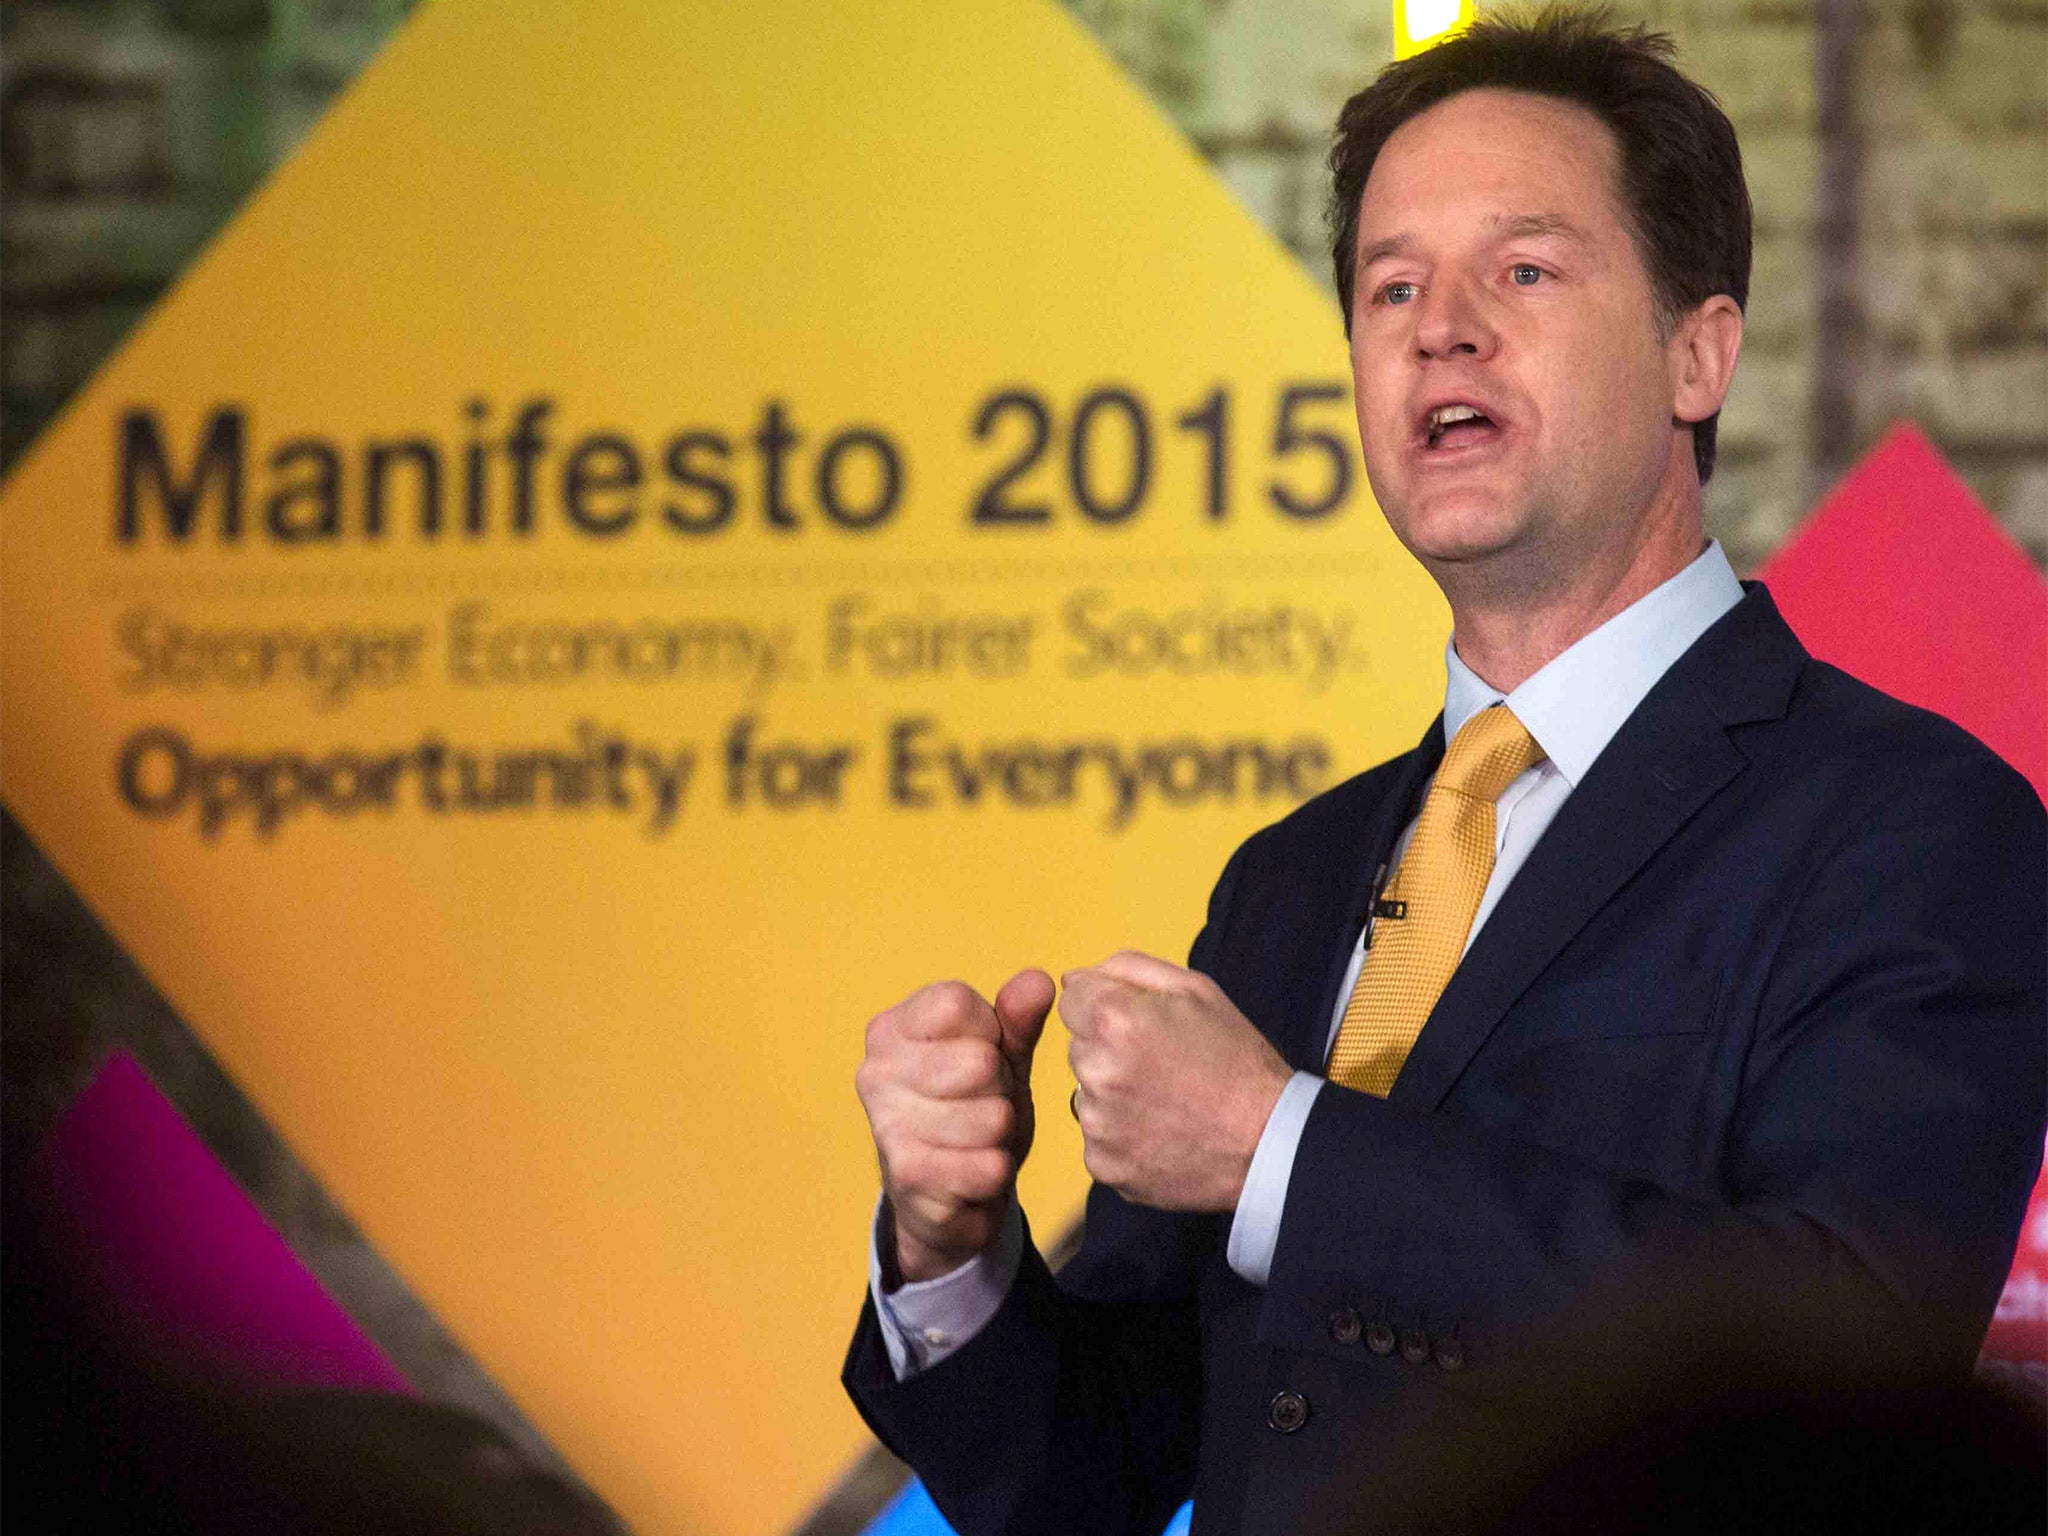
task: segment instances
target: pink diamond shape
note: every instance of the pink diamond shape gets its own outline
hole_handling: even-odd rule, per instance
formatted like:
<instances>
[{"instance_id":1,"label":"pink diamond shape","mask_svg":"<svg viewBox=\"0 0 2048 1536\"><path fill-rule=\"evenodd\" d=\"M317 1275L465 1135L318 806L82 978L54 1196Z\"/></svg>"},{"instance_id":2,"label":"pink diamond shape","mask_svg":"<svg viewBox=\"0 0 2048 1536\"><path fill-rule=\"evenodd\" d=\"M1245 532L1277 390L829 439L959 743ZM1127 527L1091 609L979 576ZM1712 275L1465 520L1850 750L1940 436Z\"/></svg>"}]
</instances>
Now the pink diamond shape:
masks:
<instances>
[{"instance_id":1,"label":"pink diamond shape","mask_svg":"<svg viewBox=\"0 0 2048 1536\"><path fill-rule=\"evenodd\" d=\"M1842 481L1790 541L1757 573L1810 651L1888 693L1946 716L1973 733L2020 771L2048 800L2048 583L1917 428L1899 423ZM2048 1363L2048 1179L2035 1188L2015 1261L1984 1347L1988 1358Z\"/></svg>"}]
</instances>

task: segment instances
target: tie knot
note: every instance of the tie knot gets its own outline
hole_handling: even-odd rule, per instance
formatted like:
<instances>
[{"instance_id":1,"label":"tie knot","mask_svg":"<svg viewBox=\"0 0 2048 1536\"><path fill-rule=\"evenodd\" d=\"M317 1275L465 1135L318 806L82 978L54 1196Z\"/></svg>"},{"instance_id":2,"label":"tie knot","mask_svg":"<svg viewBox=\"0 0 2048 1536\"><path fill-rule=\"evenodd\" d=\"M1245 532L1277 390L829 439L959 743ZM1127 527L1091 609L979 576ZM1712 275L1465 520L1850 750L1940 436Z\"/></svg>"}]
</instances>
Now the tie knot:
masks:
<instances>
[{"instance_id":1,"label":"tie knot","mask_svg":"<svg viewBox=\"0 0 2048 1536\"><path fill-rule=\"evenodd\" d=\"M1515 715L1503 704L1482 710L1462 727L1448 749L1437 774L1436 785L1490 803L1518 776L1547 756Z\"/></svg>"}]
</instances>

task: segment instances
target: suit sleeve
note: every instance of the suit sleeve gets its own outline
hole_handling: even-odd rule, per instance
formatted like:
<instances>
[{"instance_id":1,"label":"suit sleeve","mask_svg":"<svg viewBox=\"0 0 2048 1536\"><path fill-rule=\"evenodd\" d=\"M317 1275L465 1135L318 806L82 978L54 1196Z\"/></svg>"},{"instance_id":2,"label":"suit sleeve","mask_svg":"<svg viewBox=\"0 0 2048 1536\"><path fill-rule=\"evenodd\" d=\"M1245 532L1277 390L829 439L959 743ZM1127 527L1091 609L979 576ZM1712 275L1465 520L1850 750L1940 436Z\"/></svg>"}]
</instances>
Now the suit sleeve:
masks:
<instances>
[{"instance_id":1,"label":"suit sleeve","mask_svg":"<svg viewBox=\"0 0 2048 1536\"><path fill-rule=\"evenodd\" d=\"M1156 1536L1193 1487L1201 1398L1201 1345L1196 1293L1197 1273L1222 1240L1217 1218L1185 1216L1134 1206L1099 1184L1088 1195L1081 1248L1055 1278L1027 1230L1016 1278L998 1312L968 1343L928 1369L896 1381L872 1298L864 1306L841 1376L848 1393L877 1438L918 1473L939 1509L963 1536L1021 1533L1073 1536ZM1220 878L1188 964L1207 971L1227 918L1242 849Z\"/></svg>"},{"instance_id":2,"label":"suit sleeve","mask_svg":"<svg viewBox=\"0 0 2048 1536\"><path fill-rule=\"evenodd\" d=\"M1955 754L1872 796L1802 876L1762 973L1713 1199L1690 1198L1562 1154L1445 1109L1431 1114L1330 1085L1320 1094L1303 1130L1261 1324L1273 1340L1310 1348L1330 1307L1373 1294L1398 1323L1458 1332L1474 1368L1566 1319L1590 1287L1639 1302L1670 1283L1699 1298L1703 1348L1719 1347L1705 1311L1734 1296L1762 1311L1840 1319L1839 1337L1800 1333L1802 1350L1867 1349L1875 1338L1900 1344L1891 1366L1953 1375L1969 1368L2000 1290L2040 1158L2048 1078L2043 1025L2048 1016L2048 867L2042 807L2016 775L1985 753ZM1600 1320L1579 1314L1578 1338L1597 1335ZM1801 1314L1799 1296L1829 1298Z\"/></svg>"}]
</instances>

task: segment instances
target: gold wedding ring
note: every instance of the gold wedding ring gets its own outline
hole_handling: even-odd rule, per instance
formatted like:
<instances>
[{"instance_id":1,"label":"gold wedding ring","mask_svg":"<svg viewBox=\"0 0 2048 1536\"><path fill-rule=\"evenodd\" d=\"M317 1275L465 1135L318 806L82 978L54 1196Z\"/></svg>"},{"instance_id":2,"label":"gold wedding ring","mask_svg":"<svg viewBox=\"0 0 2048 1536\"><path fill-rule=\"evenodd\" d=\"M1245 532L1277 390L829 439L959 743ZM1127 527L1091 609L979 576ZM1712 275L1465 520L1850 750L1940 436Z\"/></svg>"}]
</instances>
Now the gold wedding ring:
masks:
<instances>
[{"instance_id":1,"label":"gold wedding ring","mask_svg":"<svg viewBox=\"0 0 2048 1536\"><path fill-rule=\"evenodd\" d=\"M1078 1109L1078 1098L1081 1087L1077 1084L1071 1092L1069 1099L1069 1107L1070 1113L1077 1122L1079 1118Z\"/></svg>"}]
</instances>

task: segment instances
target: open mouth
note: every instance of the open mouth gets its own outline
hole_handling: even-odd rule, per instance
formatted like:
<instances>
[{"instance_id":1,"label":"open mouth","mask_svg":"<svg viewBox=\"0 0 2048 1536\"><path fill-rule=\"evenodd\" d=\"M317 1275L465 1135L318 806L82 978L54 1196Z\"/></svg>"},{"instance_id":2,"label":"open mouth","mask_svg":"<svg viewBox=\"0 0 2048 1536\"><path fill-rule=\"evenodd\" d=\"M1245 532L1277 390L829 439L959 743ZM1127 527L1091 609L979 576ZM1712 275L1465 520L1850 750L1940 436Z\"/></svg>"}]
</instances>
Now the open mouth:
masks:
<instances>
[{"instance_id":1,"label":"open mouth","mask_svg":"<svg viewBox=\"0 0 2048 1536\"><path fill-rule=\"evenodd\" d=\"M1428 412L1423 422L1425 447L1432 450L1476 444L1488 440L1497 433L1498 427L1491 418L1475 406L1461 402L1438 406Z\"/></svg>"}]
</instances>

